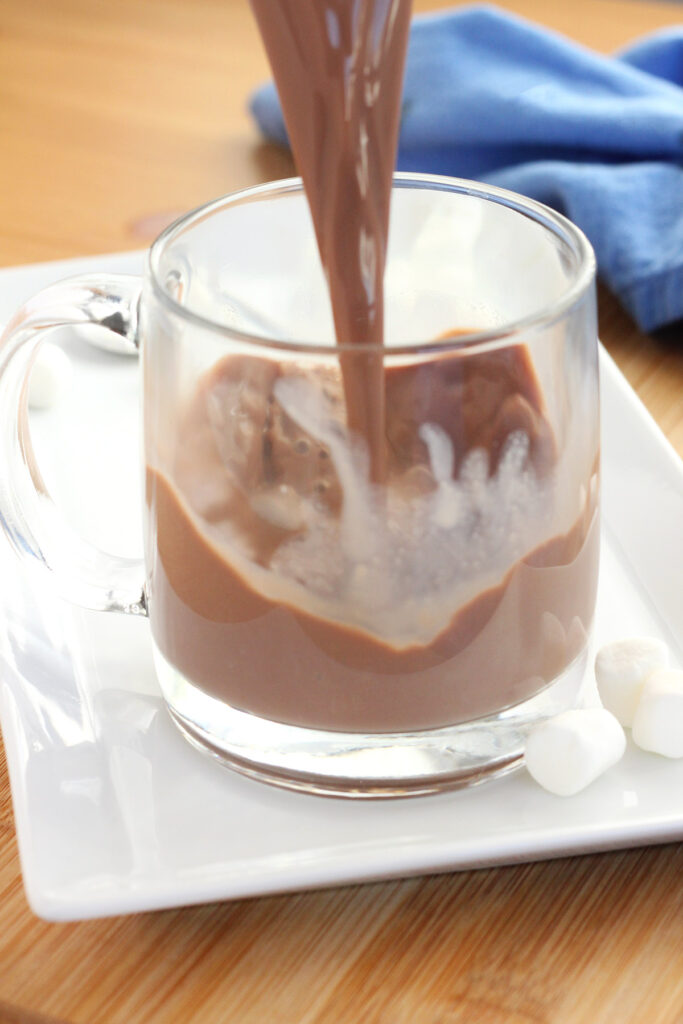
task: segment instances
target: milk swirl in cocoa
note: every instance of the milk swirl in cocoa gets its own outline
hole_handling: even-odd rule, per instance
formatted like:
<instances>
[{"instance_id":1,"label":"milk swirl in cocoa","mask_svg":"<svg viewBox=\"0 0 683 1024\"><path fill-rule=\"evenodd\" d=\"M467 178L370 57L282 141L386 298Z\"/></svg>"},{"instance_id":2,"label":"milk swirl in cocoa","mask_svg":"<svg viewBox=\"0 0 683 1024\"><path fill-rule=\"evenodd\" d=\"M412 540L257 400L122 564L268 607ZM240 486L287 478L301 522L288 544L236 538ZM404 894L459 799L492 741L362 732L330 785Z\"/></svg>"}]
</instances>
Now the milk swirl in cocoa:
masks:
<instances>
[{"instance_id":1,"label":"milk swirl in cocoa","mask_svg":"<svg viewBox=\"0 0 683 1024\"><path fill-rule=\"evenodd\" d=\"M597 550L593 466L585 472L584 499L558 518L558 450L529 354L521 344L483 354L433 354L400 362L383 358L383 288L392 168L394 164L410 6L405 0L251 0L279 89L292 147L304 182L329 290L340 354L337 362L309 357L278 359L261 351L224 357L201 378L179 417L178 440L168 464L148 466L150 596L155 644L163 657L191 683L237 708L281 722L348 731L411 731L471 720L524 700L553 680L580 651L594 611Z\"/></svg>"}]
</instances>

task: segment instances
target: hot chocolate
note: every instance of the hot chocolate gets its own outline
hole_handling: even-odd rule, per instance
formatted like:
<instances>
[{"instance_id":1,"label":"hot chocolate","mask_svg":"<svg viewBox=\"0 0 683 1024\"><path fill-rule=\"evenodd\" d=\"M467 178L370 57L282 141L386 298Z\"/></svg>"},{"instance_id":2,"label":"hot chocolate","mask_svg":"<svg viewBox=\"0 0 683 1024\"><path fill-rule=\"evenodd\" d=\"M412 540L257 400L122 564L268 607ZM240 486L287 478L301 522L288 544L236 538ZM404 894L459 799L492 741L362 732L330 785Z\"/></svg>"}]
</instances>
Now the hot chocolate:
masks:
<instances>
[{"instance_id":1,"label":"hot chocolate","mask_svg":"<svg viewBox=\"0 0 683 1024\"><path fill-rule=\"evenodd\" d=\"M530 697L564 669L582 647L593 612L598 537L589 481L580 515L566 532L537 545L555 498L556 450L526 350L520 346L475 357L453 356L387 367L386 480L380 489L368 481L362 457L354 464L353 436L345 426L342 378L332 364L320 370L251 356L227 357L203 378L184 416L172 478L150 469L146 484L156 530L150 587L155 640L162 655L198 687L233 706L278 721L337 730L381 732L436 727L477 718Z\"/></svg>"},{"instance_id":2,"label":"hot chocolate","mask_svg":"<svg viewBox=\"0 0 683 1024\"><path fill-rule=\"evenodd\" d=\"M262 346L224 357L203 375L180 411L174 449L147 473L149 588L154 638L160 655L181 678L232 707L274 721L322 729L364 733L423 730L473 720L526 700L557 678L584 647L595 600L597 537L594 468L585 456L566 472L528 352L520 343L477 352L446 345L401 359L384 344L383 284L403 67L409 27L410 0L251 0L274 72L295 157L302 176L329 291L338 347L327 355L292 349L276 357ZM561 494L558 479L570 482Z\"/></svg>"}]
</instances>

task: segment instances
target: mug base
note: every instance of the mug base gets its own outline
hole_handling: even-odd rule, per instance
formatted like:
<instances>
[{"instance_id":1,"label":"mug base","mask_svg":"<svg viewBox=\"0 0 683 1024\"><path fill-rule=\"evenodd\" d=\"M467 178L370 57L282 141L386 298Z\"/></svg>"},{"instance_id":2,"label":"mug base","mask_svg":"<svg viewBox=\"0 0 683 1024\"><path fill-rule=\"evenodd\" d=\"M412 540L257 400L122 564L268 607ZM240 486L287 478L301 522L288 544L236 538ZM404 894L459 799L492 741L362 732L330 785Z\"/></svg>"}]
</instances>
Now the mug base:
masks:
<instances>
[{"instance_id":1,"label":"mug base","mask_svg":"<svg viewBox=\"0 0 683 1024\"><path fill-rule=\"evenodd\" d=\"M555 680L530 699L486 718L443 728L411 732L371 734L326 731L277 723L236 709L204 693L181 675L153 645L157 674L170 714L184 736L198 749L245 776L283 788L311 794L358 799L394 798L433 794L447 790L472 786L511 772L522 764L526 736L531 727L551 716L579 704L587 659L586 648Z\"/></svg>"}]
</instances>

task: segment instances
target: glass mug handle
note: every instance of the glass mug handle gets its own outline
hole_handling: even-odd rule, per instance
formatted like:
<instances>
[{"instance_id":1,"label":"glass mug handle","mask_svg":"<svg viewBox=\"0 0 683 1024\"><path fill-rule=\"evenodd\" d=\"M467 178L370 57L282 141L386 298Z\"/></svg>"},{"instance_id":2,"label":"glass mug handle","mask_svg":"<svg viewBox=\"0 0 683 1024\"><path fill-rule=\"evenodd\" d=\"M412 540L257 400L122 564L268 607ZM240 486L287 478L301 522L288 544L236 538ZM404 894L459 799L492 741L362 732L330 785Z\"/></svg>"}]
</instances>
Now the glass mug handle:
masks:
<instances>
[{"instance_id":1,"label":"glass mug handle","mask_svg":"<svg viewBox=\"0 0 683 1024\"><path fill-rule=\"evenodd\" d=\"M111 331L111 350L132 353L138 350L138 309L143 279L131 275L95 275L75 277L39 292L16 313L0 340L0 522L13 548L24 561L50 573L60 596L89 609L147 615L143 560L116 556L102 551L84 540L72 529L50 497L36 463L28 425L28 385L31 368L44 337L52 328L93 323Z\"/></svg>"}]
</instances>

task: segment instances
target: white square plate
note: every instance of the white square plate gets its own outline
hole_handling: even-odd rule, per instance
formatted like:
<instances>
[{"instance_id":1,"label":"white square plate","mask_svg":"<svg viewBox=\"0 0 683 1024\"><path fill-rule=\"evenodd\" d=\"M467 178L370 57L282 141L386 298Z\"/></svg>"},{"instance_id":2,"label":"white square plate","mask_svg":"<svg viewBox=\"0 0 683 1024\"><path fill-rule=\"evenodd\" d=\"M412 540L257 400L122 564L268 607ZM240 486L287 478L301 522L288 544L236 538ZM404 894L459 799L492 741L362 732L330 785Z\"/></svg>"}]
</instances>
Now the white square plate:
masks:
<instances>
[{"instance_id":1,"label":"white square plate","mask_svg":"<svg viewBox=\"0 0 683 1024\"><path fill-rule=\"evenodd\" d=\"M564 800L545 793L522 771L479 788L401 801L358 803L283 792L233 774L191 749L170 721L156 688L145 621L76 610L55 598L44 581L31 579L2 539L0 543L0 596L5 610L0 625L0 704L26 892L34 912L48 919L74 919L411 874L464 869L683 838L683 763L643 753L630 744L622 762L580 795ZM595 644L635 633L664 637L680 665L683 630L683 467L609 358L602 353L604 503L604 540ZM35 442L47 481L78 527L113 550L132 555L139 549L137 362L97 351L72 332L61 336L75 367L70 393L57 409L34 415ZM70 273L97 270L138 273L143 257L138 253L0 271L0 322L30 293Z\"/></svg>"}]
</instances>

